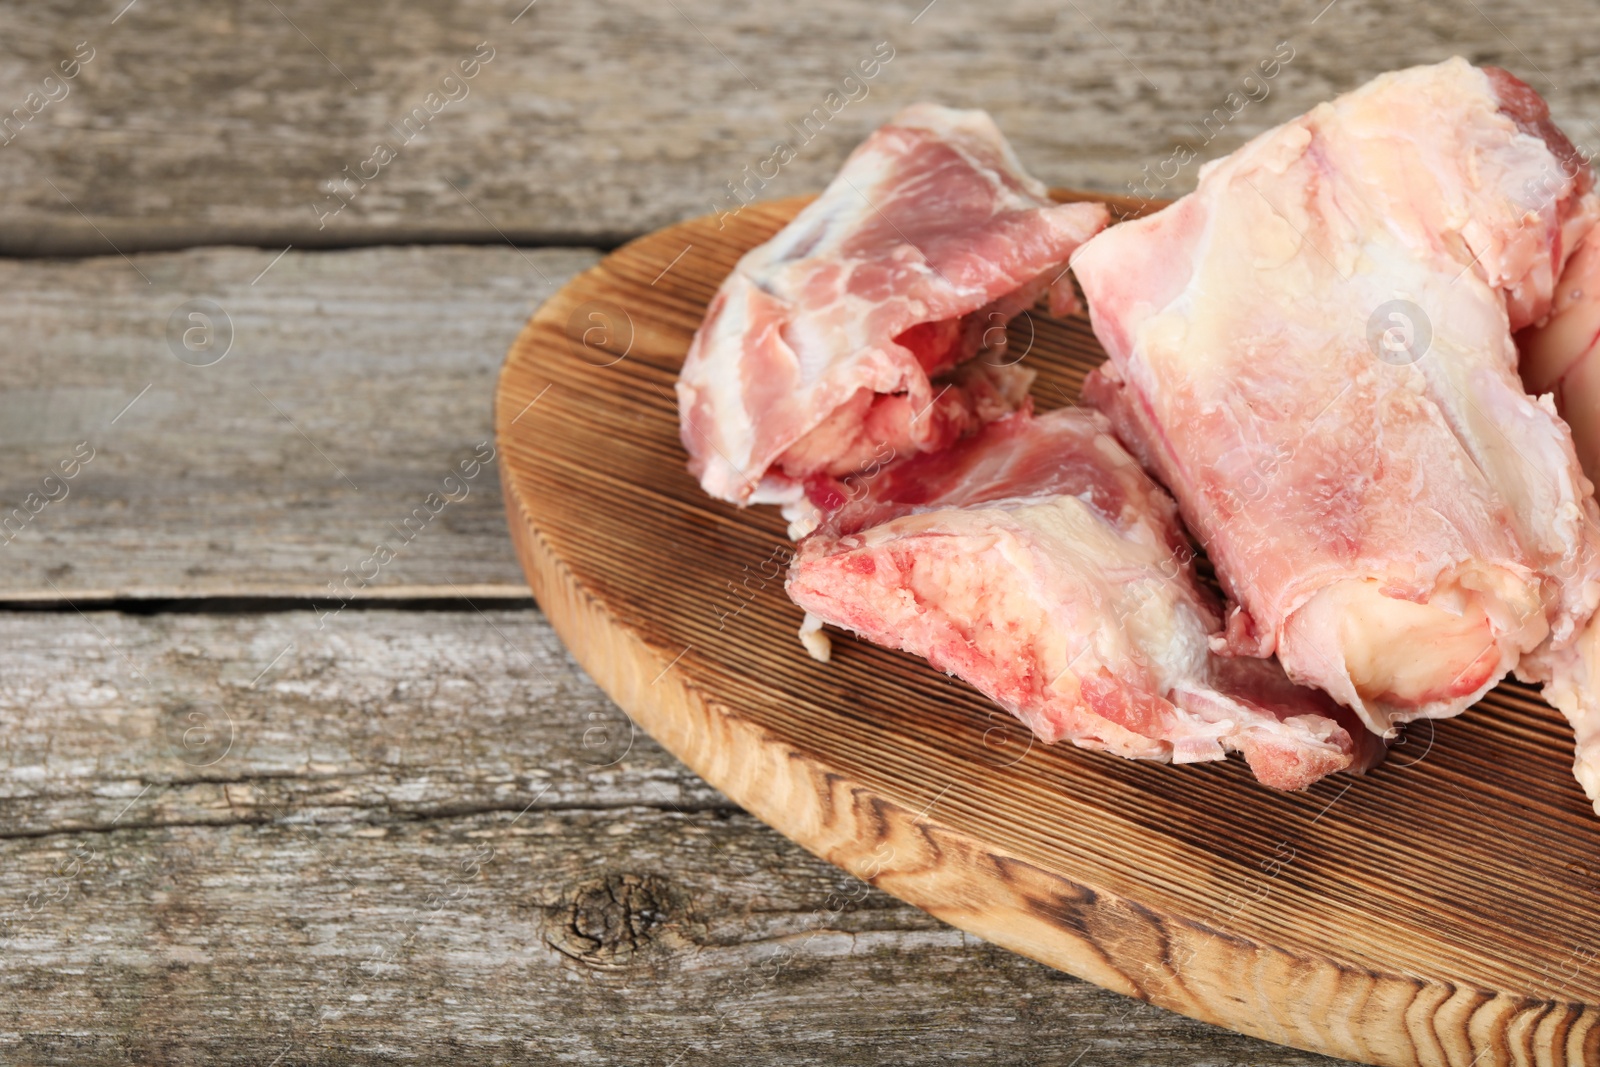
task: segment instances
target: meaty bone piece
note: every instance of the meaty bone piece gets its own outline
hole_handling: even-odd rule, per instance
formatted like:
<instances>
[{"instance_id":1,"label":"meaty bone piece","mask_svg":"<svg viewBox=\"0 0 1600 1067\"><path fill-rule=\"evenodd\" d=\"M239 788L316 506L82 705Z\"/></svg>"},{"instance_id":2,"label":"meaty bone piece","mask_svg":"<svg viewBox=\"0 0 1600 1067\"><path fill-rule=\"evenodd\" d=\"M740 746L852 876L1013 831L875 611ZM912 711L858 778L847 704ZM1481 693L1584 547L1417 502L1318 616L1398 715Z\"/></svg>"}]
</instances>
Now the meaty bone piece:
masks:
<instances>
[{"instance_id":1,"label":"meaty bone piece","mask_svg":"<svg viewBox=\"0 0 1600 1067\"><path fill-rule=\"evenodd\" d=\"M1207 643L1222 621L1217 604L1195 579L1192 549L1177 523L1175 505L1113 438L1103 416L1069 408L1037 417L1024 412L1000 420L946 452L887 467L800 544L785 588L809 614L803 634L815 648L819 621L852 630L878 644L905 649L966 680L1021 719L1044 742L1062 741L1127 757L1182 762L1221 759L1227 751L1241 751L1262 783L1296 790L1335 770L1363 769L1381 755L1382 746L1353 716L1318 692L1294 687L1271 660L1217 658Z\"/></svg>"},{"instance_id":2,"label":"meaty bone piece","mask_svg":"<svg viewBox=\"0 0 1600 1067\"><path fill-rule=\"evenodd\" d=\"M1590 230L1562 273L1549 317L1518 335L1523 380L1532 394L1549 396L1573 433L1577 454L1590 482L1600 481L1600 226ZM1534 658L1523 673L1532 681L1543 681L1545 697L1567 716L1576 735L1574 773L1588 797L1600 814L1600 615L1595 616L1574 645Z\"/></svg>"},{"instance_id":3,"label":"meaty bone piece","mask_svg":"<svg viewBox=\"0 0 1600 1067\"><path fill-rule=\"evenodd\" d=\"M677 387L683 439L692 472L710 495L737 503L800 503L807 477L844 477L882 456L937 451L1023 403L1033 374L1004 352L1005 323L1048 292L1055 310L1068 308L1073 293L1064 267L1071 252L1105 225L1108 213L1101 203L1055 204L1042 184L1025 173L988 114L919 104L905 109L856 149L827 190L772 239L743 256L714 298L687 355Z\"/></svg>"},{"instance_id":4,"label":"meaty bone piece","mask_svg":"<svg viewBox=\"0 0 1600 1067\"><path fill-rule=\"evenodd\" d=\"M1084 246L1072 261L1111 363L1086 386L1086 396L1111 414L1121 436L1174 493L1190 528L1206 548L1232 601L1226 649L1239 655L1277 654L1293 680L1323 689L1389 736L1399 721L1460 713L1530 653L1569 647L1600 600L1600 524L1569 433L1550 403L1529 396L1519 380L1512 333L1547 314L1556 277L1597 214L1591 179L1533 91L1507 73L1453 61L1387 74L1268 133L1203 169L1197 191L1152 216L1112 228Z\"/></svg>"}]
</instances>

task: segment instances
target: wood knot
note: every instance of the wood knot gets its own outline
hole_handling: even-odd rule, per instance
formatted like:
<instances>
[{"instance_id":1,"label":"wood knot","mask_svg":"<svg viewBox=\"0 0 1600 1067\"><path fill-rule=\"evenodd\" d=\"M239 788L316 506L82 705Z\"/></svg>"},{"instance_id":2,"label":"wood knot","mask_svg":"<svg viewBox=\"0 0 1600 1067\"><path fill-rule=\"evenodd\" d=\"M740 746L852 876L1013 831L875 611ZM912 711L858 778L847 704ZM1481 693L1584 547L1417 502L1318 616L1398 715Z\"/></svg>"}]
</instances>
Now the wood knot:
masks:
<instances>
[{"instance_id":1,"label":"wood knot","mask_svg":"<svg viewBox=\"0 0 1600 1067\"><path fill-rule=\"evenodd\" d=\"M557 910L546 941L560 953L592 967L610 968L625 966L652 943L674 910L671 891L665 880L651 874L614 873L579 884Z\"/></svg>"}]
</instances>

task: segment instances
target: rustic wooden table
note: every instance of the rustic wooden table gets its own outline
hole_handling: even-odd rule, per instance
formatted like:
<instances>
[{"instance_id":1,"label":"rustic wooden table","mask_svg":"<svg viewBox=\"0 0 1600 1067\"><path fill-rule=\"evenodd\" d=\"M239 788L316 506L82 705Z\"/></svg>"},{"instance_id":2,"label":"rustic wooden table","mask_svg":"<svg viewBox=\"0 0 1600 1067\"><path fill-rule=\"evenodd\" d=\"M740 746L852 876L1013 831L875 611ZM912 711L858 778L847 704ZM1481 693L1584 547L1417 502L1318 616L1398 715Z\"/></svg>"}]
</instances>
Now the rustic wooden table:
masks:
<instances>
[{"instance_id":1,"label":"rustic wooden table","mask_svg":"<svg viewBox=\"0 0 1600 1067\"><path fill-rule=\"evenodd\" d=\"M0 745L0 1061L23 1064L376 1062L1331 1064L1137 1004L976 941L808 856L733 806L640 734L575 666L532 602L509 546L490 447L490 399L500 359L531 309L627 236L720 207L808 114L819 128L760 193L772 197L818 189L862 135L902 104L922 97L991 109L1033 171L1051 183L1123 191L1188 144L1211 156L1380 70L1462 54L1529 79L1580 143L1600 141L1600 14L1574 0L1201 4L1150 0L761 4L479 0L371 3L9 0L0 5L0 521ZM866 83L844 79L876 52L880 70ZM1166 195L1193 185L1193 163L1166 182Z\"/></svg>"}]
</instances>

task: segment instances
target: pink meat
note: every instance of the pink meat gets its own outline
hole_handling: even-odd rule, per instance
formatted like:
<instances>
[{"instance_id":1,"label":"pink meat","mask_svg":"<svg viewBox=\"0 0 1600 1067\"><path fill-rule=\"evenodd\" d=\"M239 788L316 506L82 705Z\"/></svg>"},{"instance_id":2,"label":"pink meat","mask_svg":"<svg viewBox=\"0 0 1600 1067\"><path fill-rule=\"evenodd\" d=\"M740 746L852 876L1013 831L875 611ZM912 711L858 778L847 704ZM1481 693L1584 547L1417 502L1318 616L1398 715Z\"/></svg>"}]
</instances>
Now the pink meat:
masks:
<instances>
[{"instance_id":1,"label":"pink meat","mask_svg":"<svg viewBox=\"0 0 1600 1067\"><path fill-rule=\"evenodd\" d=\"M1600 226L1590 230L1563 270L1549 317L1518 334L1522 379L1531 393L1550 396L1573 435L1578 458L1590 481L1600 481ZM1576 738L1575 775L1600 814L1600 615L1595 616L1575 644L1537 657L1518 671L1531 681L1545 682L1544 694L1572 723Z\"/></svg>"},{"instance_id":2,"label":"pink meat","mask_svg":"<svg viewBox=\"0 0 1600 1067\"><path fill-rule=\"evenodd\" d=\"M1234 602L1225 645L1233 653L1277 655L1293 680L1324 689L1381 733L1408 719L1459 714L1531 652L1569 647L1600 600L1600 523L1567 430L1549 403L1530 398L1519 380L1512 332L1545 316L1561 269L1597 214L1591 179L1533 91L1504 72L1480 70L1459 59L1385 75L1266 134L1204 169L1197 191L1154 216L1115 227L1084 246L1072 261L1111 363L1086 388L1145 463L1170 487Z\"/></svg>"},{"instance_id":3,"label":"pink meat","mask_svg":"<svg viewBox=\"0 0 1600 1067\"><path fill-rule=\"evenodd\" d=\"M1063 741L1132 758L1187 762L1223 758L1227 751L1241 751L1262 783L1296 790L1336 770L1362 770L1381 756L1382 746L1355 718L1318 692L1296 688L1270 660L1226 660L1209 652L1208 638L1221 624L1216 602L1195 580L1192 551L1177 522L1175 505L1111 436L1104 417L1069 408L1035 417L1025 411L995 422L945 453L913 458L862 482L817 531L801 542L786 585L790 596L815 619L854 631L876 643L910 651L971 683L1021 719L1044 742Z\"/></svg>"},{"instance_id":4,"label":"pink meat","mask_svg":"<svg viewBox=\"0 0 1600 1067\"><path fill-rule=\"evenodd\" d=\"M1600 257L1600 228L1590 229L1566 265L1547 319L1517 334L1522 379L1529 392L1535 395L1551 394L1557 409L1572 430L1579 462L1592 481L1600 476Z\"/></svg>"},{"instance_id":5,"label":"pink meat","mask_svg":"<svg viewBox=\"0 0 1600 1067\"><path fill-rule=\"evenodd\" d=\"M846 476L888 452L901 456L937 451L1022 404L1033 374L1000 356L1005 323L1048 291L1058 309L1071 299L1064 266L1073 249L1104 226L1108 215L1102 204L1054 204L1043 185L1025 173L988 115L921 104L907 108L857 148L830 186L773 239L745 254L718 292L689 350L677 387L688 466L709 494L735 503L800 501L805 478ZM988 346L990 358L965 362Z\"/></svg>"}]
</instances>

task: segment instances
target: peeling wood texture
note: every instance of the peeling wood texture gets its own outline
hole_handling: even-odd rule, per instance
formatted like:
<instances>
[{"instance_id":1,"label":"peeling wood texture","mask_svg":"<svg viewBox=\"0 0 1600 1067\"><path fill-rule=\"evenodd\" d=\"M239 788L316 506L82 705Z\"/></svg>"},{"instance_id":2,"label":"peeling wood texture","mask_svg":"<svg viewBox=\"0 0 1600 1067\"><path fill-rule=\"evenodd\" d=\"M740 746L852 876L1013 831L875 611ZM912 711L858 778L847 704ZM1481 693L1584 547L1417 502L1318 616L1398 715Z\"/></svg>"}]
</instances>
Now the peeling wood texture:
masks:
<instances>
[{"instance_id":1,"label":"peeling wood texture","mask_svg":"<svg viewBox=\"0 0 1600 1067\"><path fill-rule=\"evenodd\" d=\"M0 252L92 253L238 241L272 247L429 240L610 241L706 212L770 154L815 107L829 119L761 194L771 198L819 189L861 137L903 104L923 98L990 109L1032 170L1050 184L1119 191L1186 143L1212 156L1384 70L1458 55L1508 67L1548 95L1556 116L1580 142L1600 140L1588 121L1600 114L1600 59L1591 48L1597 17L1580 1L1259 0L1227 5L1187 0L1028 0L1000 5L958 0L734 5L711 0L582 4L545 0L464 0L458 3L323 4L308 0L222 5L186 0L126 4L10 0L0 15L8 55L0 64L0 106L10 110L84 42L94 51L61 101L47 104L0 151ZM824 105L882 41L894 57L833 116ZM1294 57L1261 89L1243 82L1286 41ZM448 88L442 79L479 54L480 42L494 53L470 81ZM373 179L351 188L342 211L328 188L348 173ZM1194 182L1193 163L1173 181L1178 192ZM1254 91L1257 102L1229 104L1229 94ZM379 143L395 152L387 164L374 156Z\"/></svg>"},{"instance_id":2,"label":"peeling wood texture","mask_svg":"<svg viewBox=\"0 0 1600 1067\"><path fill-rule=\"evenodd\" d=\"M308 632L302 613L130 615L111 611L0 615L0 708L6 742L0 776L0 1059L29 1064L557 1063L868 1064L932 1063L1318 1065L1336 1061L1266 1045L1109 993L962 934L806 853L731 805L641 733L629 745L626 719L573 664L538 611L368 611ZM252 668L292 640L298 649L252 687Z\"/></svg>"}]
</instances>

